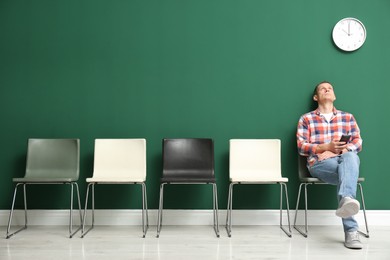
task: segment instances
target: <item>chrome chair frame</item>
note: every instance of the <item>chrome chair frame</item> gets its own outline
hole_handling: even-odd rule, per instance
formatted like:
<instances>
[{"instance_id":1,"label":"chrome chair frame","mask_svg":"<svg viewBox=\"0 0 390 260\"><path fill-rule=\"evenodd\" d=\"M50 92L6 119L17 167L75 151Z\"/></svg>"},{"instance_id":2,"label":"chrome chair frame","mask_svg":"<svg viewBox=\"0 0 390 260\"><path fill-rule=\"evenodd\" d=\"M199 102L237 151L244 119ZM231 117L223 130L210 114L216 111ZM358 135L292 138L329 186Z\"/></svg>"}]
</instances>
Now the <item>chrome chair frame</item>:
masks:
<instances>
[{"instance_id":1,"label":"chrome chair frame","mask_svg":"<svg viewBox=\"0 0 390 260\"><path fill-rule=\"evenodd\" d=\"M213 188L213 225L215 233L218 238L220 237L219 232L218 211L218 196L217 187L216 183L205 183L208 184L212 184ZM159 238L160 233L162 225L162 218L163 204L164 186L167 184L206 184L204 183L186 183L178 182L180 183L170 182L165 182L160 185L160 192L159 209L158 213L157 232L157 236L155 237Z\"/></svg>"},{"instance_id":2,"label":"chrome chair frame","mask_svg":"<svg viewBox=\"0 0 390 260\"><path fill-rule=\"evenodd\" d=\"M6 236L6 239L8 239L14 235L27 228L28 223L27 210L27 209L26 186L30 184L69 184L71 187L70 207L69 230L69 238L71 238L82 228L81 223L83 222L82 218L80 198L78 185L76 182L64 183L48 183L44 182L46 183L17 183L14 192L12 204L9 217ZM13 216L14 208L18 187L23 184L24 211L24 226L21 228L11 233L10 232ZM73 203L74 185L76 188L76 192L78 201L80 217L80 225L74 232L73 229Z\"/></svg>"},{"instance_id":3,"label":"chrome chair frame","mask_svg":"<svg viewBox=\"0 0 390 260\"><path fill-rule=\"evenodd\" d=\"M81 238L83 238L88 232L94 228L95 218L95 184L111 184L109 183L92 182L88 184L86 196L85 206L83 219L82 232ZM143 234L143 238L145 238L147 231L149 227L148 211L146 186L144 182L131 182L127 183L114 183L117 184L140 184L142 189L142 220ZM86 230L85 229L85 223L87 211L89 192L91 186L92 200L92 223L90 227Z\"/></svg>"},{"instance_id":4,"label":"chrome chair frame","mask_svg":"<svg viewBox=\"0 0 390 260\"><path fill-rule=\"evenodd\" d=\"M286 183L280 182L276 182L278 183L268 183L271 184L279 184L280 186L280 227L285 233L288 237L292 236L290 220L289 205L287 187ZM233 198L233 186L237 184L267 184L265 183L258 183L254 182L249 183L241 182L232 182L229 186L228 203L226 221L226 228L228 236L231 237L232 223ZM288 225L288 231L283 225L283 189L285 192L286 206Z\"/></svg>"}]
</instances>

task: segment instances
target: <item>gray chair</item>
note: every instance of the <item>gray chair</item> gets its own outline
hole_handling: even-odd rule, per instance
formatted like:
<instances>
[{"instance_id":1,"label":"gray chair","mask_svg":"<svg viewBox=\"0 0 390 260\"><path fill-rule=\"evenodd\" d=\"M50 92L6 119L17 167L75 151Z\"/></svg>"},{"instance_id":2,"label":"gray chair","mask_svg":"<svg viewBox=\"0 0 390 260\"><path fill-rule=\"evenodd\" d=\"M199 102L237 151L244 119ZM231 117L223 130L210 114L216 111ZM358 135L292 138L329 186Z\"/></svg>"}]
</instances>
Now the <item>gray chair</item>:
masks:
<instances>
[{"instance_id":1,"label":"gray chair","mask_svg":"<svg viewBox=\"0 0 390 260\"><path fill-rule=\"evenodd\" d=\"M299 189L296 207L293 227L302 235L307 238L308 234L308 220L307 216L308 212L308 203L307 186L310 185L324 184L331 185L324 182L317 178L311 176L307 168L307 158L303 156L298 155L298 168L299 178L301 183ZM305 231L302 231L296 224L299 205L301 195L302 187L304 187L304 201L305 211L304 215ZM365 181L364 177L359 177L357 184L359 188L364 217L365 223L366 233L360 231L358 232L368 238L369 237L369 233L366 215L365 201L364 200L363 189L361 183Z\"/></svg>"},{"instance_id":2,"label":"gray chair","mask_svg":"<svg viewBox=\"0 0 390 260\"><path fill-rule=\"evenodd\" d=\"M79 178L79 157L80 143L79 139L29 139L28 143L27 160L25 176L22 178L14 178L13 180L16 184L14 191L13 199L11 208L9 218L6 236L7 239L19 232L27 228L28 219L27 218L27 207L26 186L30 184L65 184L70 185L71 190L70 195L70 209L69 232L70 239L79 230L81 229L82 217L79 190L77 182ZM25 222L23 227L12 233L10 231L14 209L14 207L17 191L19 186L23 186L24 196L24 202ZM80 226L77 230L73 232L73 201L74 187L76 187L80 217Z\"/></svg>"},{"instance_id":3,"label":"gray chair","mask_svg":"<svg viewBox=\"0 0 390 260\"><path fill-rule=\"evenodd\" d=\"M163 139L163 170L162 177L160 181L160 197L157 228L157 236L158 238L161 230L162 220L163 202L164 186L168 184L211 184L213 188L213 211L214 229L217 236L219 238L218 217L218 208L217 187L214 172L214 145L212 139L200 138L192 138L188 139Z\"/></svg>"}]
</instances>

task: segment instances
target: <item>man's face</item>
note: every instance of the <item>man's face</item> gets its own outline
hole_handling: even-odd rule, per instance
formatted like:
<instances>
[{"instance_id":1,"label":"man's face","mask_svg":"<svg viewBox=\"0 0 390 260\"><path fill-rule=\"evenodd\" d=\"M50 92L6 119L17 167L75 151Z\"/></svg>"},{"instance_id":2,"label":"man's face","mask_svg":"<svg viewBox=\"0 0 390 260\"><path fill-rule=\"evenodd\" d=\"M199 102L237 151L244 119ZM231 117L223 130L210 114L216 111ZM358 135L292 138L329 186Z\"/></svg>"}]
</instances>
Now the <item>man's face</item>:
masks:
<instances>
[{"instance_id":1,"label":"man's face","mask_svg":"<svg viewBox=\"0 0 390 260\"><path fill-rule=\"evenodd\" d=\"M320 103L328 101L330 101L332 102L336 100L336 98L332 85L328 83L321 83L317 88L317 94L313 97L315 101L319 102Z\"/></svg>"}]
</instances>

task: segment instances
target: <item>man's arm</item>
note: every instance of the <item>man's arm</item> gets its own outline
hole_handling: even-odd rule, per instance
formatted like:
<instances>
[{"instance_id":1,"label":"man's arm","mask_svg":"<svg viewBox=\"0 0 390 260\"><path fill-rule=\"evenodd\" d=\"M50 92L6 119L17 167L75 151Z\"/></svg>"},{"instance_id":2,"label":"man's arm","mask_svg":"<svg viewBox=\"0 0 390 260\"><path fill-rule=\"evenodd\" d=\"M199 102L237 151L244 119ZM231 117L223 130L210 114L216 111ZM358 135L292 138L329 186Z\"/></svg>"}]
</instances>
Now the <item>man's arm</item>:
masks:
<instances>
[{"instance_id":1,"label":"man's arm","mask_svg":"<svg viewBox=\"0 0 390 260\"><path fill-rule=\"evenodd\" d=\"M308 119L304 115L299 119L298 123L296 136L297 138L297 145L299 154L303 156L308 156L315 153L317 145L318 144L311 144L310 141L310 134L311 136Z\"/></svg>"},{"instance_id":2,"label":"man's arm","mask_svg":"<svg viewBox=\"0 0 390 260\"><path fill-rule=\"evenodd\" d=\"M350 126L351 130L350 132L352 136L351 141L348 143L347 148L352 151L359 152L362 150L362 143L363 141L360 135L360 130L358 125L353 115L351 115L350 122Z\"/></svg>"}]
</instances>

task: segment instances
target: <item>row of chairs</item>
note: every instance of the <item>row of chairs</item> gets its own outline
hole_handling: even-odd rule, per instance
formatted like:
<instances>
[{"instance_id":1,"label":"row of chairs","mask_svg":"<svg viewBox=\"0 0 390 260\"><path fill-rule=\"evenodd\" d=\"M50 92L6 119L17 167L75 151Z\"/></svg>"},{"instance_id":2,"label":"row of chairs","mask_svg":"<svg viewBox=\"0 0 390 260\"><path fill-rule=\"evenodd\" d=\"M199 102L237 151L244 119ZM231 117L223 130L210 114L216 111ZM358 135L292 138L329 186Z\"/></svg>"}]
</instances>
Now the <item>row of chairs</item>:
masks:
<instances>
[{"instance_id":1,"label":"row of chairs","mask_svg":"<svg viewBox=\"0 0 390 260\"><path fill-rule=\"evenodd\" d=\"M79 174L79 159L80 143L78 139L29 139L28 144L26 172L24 178L14 178L15 186L8 224L6 239L27 228L27 209L26 186L30 184L66 184L71 186L71 198L69 226L69 236L73 237L81 228L81 237L85 236L94 226L95 206L95 194L94 189L96 184L139 184L142 188L142 219L143 237L145 237L149 226L146 185L146 139L96 139L94 151L94 169L92 177L85 180L88 184L86 193L84 214L82 214L78 184ZM287 186L288 178L282 177L281 170L281 143L279 139L231 139L229 151L229 174L230 180L227 209L226 228L229 237L231 237L233 201L233 186L240 184L280 184L280 228L291 238L291 230ZM217 186L214 171L214 145L212 139L202 138L193 138L189 139L163 139L162 155L163 167L162 176L160 180L160 195L157 226L157 237L159 237L162 225L164 187L169 184L210 184L213 188L213 226L217 237L219 237L218 208ZM307 236L308 229L307 220L307 185L323 183L317 179L310 176L300 162L300 185L294 223L294 227L303 235ZM23 186L25 225L11 234L10 232L18 186ZM301 231L296 225L300 194L303 185L305 189L305 232ZM74 188L76 191L81 225L73 231L73 214ZM86 230L86 222L89 197L91 192L92 214L91 226ZM366 235L368 238L368 230L363 193L361 183L364 179L360 178L359 183L366 226ZM285 196L286 212L288 227L283 226L283 191Z\"/></svg>"}]
</instances>

